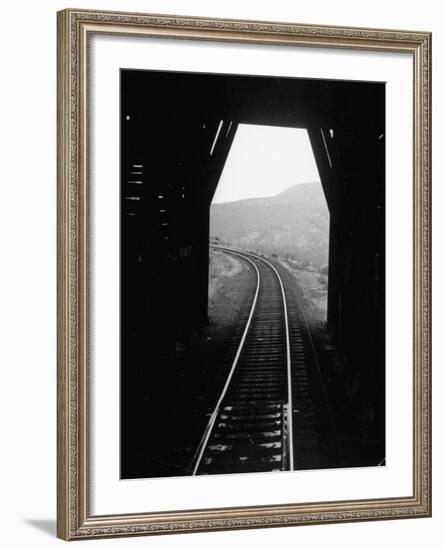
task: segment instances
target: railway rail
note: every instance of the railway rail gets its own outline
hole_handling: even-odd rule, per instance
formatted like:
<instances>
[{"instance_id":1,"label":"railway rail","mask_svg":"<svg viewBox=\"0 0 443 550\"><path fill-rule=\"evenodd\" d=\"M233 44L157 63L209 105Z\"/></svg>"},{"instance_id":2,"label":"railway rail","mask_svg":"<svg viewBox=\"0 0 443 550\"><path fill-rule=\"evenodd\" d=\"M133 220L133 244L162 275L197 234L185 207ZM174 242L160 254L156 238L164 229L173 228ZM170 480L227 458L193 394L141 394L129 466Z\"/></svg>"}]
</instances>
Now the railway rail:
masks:
<instances>
[{"instance_id":1,"label":"railway rail","mask_svg":"<svg viewBox=\"0 0 443 550\"><path fill-rule=\"evenodd\" d=\"M301 324L302 313L293 299L288 302L284 279L274 265L265 258L241 251L215 246L213 248L241 259L252 266L255 276L254 297L238 347L225 383L196 452L192 465L192 475L245 472L293 470L303 466L303 457L298 458L296 450L305 448L309 454L315 435L315 422L308 380L306 342Z\"/></svg>"}]
</instances>

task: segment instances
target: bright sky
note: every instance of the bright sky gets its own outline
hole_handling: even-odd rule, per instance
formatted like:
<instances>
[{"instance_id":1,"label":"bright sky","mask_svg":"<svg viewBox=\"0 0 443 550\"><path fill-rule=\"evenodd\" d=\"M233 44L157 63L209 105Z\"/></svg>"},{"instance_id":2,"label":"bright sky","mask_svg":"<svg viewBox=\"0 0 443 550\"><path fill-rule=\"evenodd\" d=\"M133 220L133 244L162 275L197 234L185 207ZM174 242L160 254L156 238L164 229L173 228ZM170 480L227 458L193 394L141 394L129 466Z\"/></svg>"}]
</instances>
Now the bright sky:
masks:
<instances>
[{"instance_id":1,"label":"bright sky","mask_svg":"<svg viewBox=\"0 0 443 550\"><path fill-rule=\"evenodd\" d=\"M316 182L320 180L308 135L305 129L239 124L237 131L214 197L212 203L220 203L250 198L272 196L298 183Z\"/></svg>"}]
</instances>

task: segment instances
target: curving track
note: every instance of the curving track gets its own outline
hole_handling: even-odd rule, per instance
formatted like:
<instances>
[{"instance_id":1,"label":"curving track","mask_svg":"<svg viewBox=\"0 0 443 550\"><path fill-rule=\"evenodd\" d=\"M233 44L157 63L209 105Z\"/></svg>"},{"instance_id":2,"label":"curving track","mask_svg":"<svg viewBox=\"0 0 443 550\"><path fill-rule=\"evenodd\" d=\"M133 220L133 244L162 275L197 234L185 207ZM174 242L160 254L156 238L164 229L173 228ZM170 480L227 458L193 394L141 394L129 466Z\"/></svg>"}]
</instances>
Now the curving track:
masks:
<instances>
[{"instance_id":1,"label":"curving track","mask_svg":"<svg viewBox=\"0 0 443 550\"><path fill-rule=\"evenodd\" d=\"M296 334L290 335L290 323L284 285L282 279L274 266L264 258L234 250L216 247L224 252L241 258L253 266L256 276L255 294L243 334L225 384L196 453L192 470L193 475L199 474L286 470L294 470L293 417L293 368L292 359L294 352L299 360L302 353L301 336Z\"/></svg>"}]
</instances>

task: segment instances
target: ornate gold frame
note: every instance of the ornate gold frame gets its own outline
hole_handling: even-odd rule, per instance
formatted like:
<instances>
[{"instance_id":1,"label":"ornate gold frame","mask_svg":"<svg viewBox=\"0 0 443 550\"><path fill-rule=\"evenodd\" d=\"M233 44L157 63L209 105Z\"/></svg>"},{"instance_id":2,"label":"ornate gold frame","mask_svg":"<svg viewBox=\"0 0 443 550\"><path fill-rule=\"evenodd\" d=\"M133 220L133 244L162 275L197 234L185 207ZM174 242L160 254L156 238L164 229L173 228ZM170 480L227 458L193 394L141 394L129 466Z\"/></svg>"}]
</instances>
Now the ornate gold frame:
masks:
<instances>
[{"instance_id":1,"label":"ornate gold frame","mask_svg":"<svg viewBox=\"0 0 443 550\"><path fill-rule=\"evenodd\" d=\"M66 540L85 538L202 531L418 517L431 516L431 354L431 249L431 33L336 27L253 21L243 21L68 9L58 13L58 512L58 536ZM414 61L414 228L414 405L413 496L401 498L262 506L127 515L91 516L88 503L88 437L87 392L88 364L87 347L88 307L87 236L88 232L87 101L87 43L92 33L101 33L269 44L302 45L412 53Z\"/></svg>"}]
</instances>

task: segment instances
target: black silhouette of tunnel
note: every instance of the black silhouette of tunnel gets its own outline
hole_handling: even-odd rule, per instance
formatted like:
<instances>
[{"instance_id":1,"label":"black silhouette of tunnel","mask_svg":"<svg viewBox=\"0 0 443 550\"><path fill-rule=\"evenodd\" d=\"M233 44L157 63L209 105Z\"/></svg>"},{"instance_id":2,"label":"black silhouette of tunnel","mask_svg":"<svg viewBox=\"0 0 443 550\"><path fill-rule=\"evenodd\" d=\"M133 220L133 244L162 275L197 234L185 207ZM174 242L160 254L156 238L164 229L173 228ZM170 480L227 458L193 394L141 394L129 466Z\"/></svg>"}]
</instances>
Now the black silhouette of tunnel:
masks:
<instances>
[{"instance_id":1,"label":"black silhouette of tunnel","mask_svg":"<svg viewBox=\"0 0 443 550\"><path fill-rule=\"evenodd\" d=\"M380 411L380 435L384 428L385 300L385 88L384 83L235 75L121 70L121 333L122 379L142 381L144 368L129 359L135 355L154 365L162 364L175 353L177 342L186 338L189 333L207 322L208 293L209 208L239 123L305 128L308 132L330 215L328 313L327 330L331 344L335 347L341 368L347 371L349 381L358 380L362 391L359 396L371 409Z\"/></svg>"}]
</instances>

